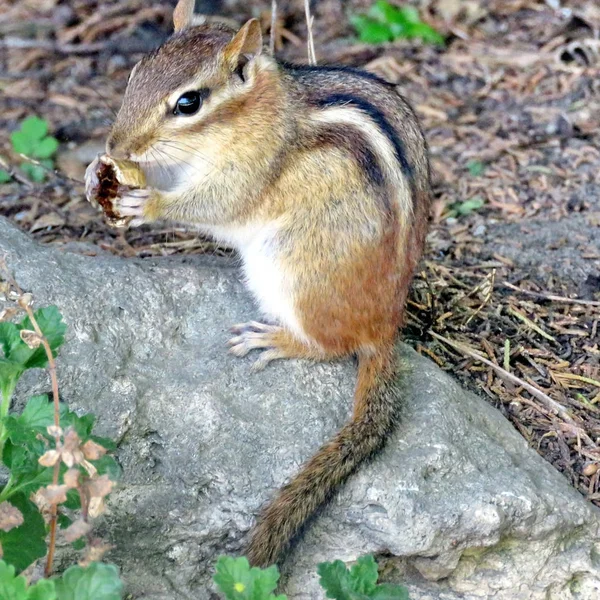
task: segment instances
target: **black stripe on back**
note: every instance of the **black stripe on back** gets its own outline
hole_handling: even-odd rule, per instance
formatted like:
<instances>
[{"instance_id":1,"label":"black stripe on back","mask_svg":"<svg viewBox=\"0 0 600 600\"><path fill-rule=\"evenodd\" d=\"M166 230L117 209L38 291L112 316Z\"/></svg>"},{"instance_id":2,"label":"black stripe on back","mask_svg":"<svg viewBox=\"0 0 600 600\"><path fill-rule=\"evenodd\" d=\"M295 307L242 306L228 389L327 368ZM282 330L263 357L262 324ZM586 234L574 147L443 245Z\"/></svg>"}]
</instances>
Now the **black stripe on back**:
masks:
<instances>
[{"instance_id":1,"label":"black stripe on back","mask_svg":"<svg viewBox=\"0 0 600 600\"><path fill-rule=\"evenodd\" d=\"M316 100L319 107L346 106L352 106L357 108L367 115L377 125L380 130L388 139L393 146L395 155L401 167L403 173L411 180L413 176L413 170L406 157L403 144L396 132L383 113L373 104L362 98L349 94L338 93Z\"/></svg>"},{"instance_id":2,"label":"black stripe on back","mask_svg":"<svg viewBox=\"0 0 600 600\"><path fill-rule=\"evenodd\" d=\"M342 149L354 158L360 166L363 173L366 177L375 187L384 188L386 184L385 177L377 156L370 147L362 132L354 130L352 131L345 130L332 124L324 125L316 127L312 132L313 142L316 146L329 146Z\"/></svg>"}]
</instances>

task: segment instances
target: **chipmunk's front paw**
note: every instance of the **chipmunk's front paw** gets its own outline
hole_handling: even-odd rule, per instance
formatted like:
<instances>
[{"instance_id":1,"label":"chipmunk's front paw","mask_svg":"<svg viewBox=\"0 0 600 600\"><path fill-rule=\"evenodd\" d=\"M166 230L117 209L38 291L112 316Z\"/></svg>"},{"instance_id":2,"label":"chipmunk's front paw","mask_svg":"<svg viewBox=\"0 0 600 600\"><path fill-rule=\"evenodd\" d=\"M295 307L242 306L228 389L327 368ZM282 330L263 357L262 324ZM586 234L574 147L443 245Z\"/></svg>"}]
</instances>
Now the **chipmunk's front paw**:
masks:
<instances>
[{"instance_id":1,"label":"chipmunk's front paw","mask_svg":"<svg viewBox=\"0 0 600 600\"><path fill-rule=\"evenodd\" d=\"M145 223L147 220L145 211L149 202L153 195L153 191L147 187L140 189L129 189L125 190L117 196L113 202L113 211L121 218L130 218L129 225L134 227Z\"/></svg>"}]
</instances>

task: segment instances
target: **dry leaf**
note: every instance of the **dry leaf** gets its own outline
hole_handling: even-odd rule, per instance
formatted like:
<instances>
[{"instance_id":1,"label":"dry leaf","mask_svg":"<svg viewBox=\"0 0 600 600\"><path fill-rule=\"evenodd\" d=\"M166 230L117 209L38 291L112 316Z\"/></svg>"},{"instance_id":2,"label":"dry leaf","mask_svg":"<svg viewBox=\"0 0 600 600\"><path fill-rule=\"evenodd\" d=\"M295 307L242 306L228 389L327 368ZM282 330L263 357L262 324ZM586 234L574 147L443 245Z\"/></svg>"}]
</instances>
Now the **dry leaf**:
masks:
<instances>
[{"instance_id":1,"label":"dry leaf","mask_svg":"<svg viewBox=\"0 0 600 600\"><path fill-rule=\"evenodd\" d=\"M88 506L88 513L90 517L95 518L101 515L105 511L105 506L104 499L100 497L94 497L90 499Z\"/></svg>"},{"instance_id":2,"label":"dry leaf","mask_svg":"<svg viewBox=\"0 0 600 600\"><path fill-rule=\"evenodd\" d=\"M55 438L60 437L62 437L63 431L61 427L55 425L51 425L47 427L47 433L51 436Z\"/></svg>"},{"instance_id":3,"label":"dry leaf","mask_svg":"<svg viewBox=\"0 0 600 600\"><path fill-rule=\"evenodd\" d=\"M67 485L52 485L52 484L38 490L37 494L43 498L49 505L57 505L66 502L67 498L66 494L69 489Z\"/></svg>"},{"instance_id":4,"label":"dry leaf","mask_svg":"<svg viewBox=\"0 0 600 600\"><path fill-rule=\"evenodd\" d=\"M69 489L77 488L79 484L80 473L79 469L75 468L70 468L72 469L68 469L63 478L64 483Z\"/></svg>"},{"instance_id":5,"label":"dry leaf","mask_svg":"<svg viewBox=\"0 0 600 600\"><path fill-rule=\"evenodd\" d=\"M25 293L20 296L19 297L17 302L20 307L24 309L25 309L33 304L33 297L31 293Z\"/></svg>"},{"instance_id":6,"label":"dry leaf","mask_svg":"<svg viewBox=\"0 0 600 600\"><path fill-rule=\"evenodd\" d=\"M31 349L35 349L39 347L42 343L42 339L35 331L29 330L20 330L20 336L21 340Z\"/></svg>"},{"instance_id":7,"label":"dry leaf","mask_svg":"<svg viewBox=\"0 0 600 600\"><path fill-rule=\"evenodd\" d=\"M108 475L105 474L99 477L90 480L85 483L86 490L88 494L91 498L97 497L102 498L110 493L115 483L109 479Z\"/></svg>"},{"instance_id":8,"label":"dry leaf","mask_svg":"<svg viewBox=\"0 0 600 600\"><path fill-rule=\"evenodd\" d=\"M73 542L86 535L92 530L92 526L88 523L81 519L77 519L79 520L74 521L71 525L64 530L64 537L67 542Z\"/></svg>"},{"instance_id":9,"label":"dry leaf","mask_svg":"<svg viewBox=\"0 0 600 600\"><path fill-rule=\"evenodd\" d=\"M38 218L35 222L31 227L29 231L32 233L39 230L44 229L51 227L59 227L64 225L66 221L63 217L56 213L47 213Z\"/></svg>"},{"instance_id":10,"label":"dry leaf","mask_svg":"<svg viewBox=\"0 0 600 600\"><path fill-rule=\"evenodd\" d=\"M91 460L97 460L106 454L106 449L102 446L98 444L91 440L86 441L81 448L86 459Z\"/></svg>"},{"instance_id":11,"label":"dry leaf","mask_svg":"<svg viewBox=\"0 0 600 600\"><path fill-rule=\"evenodd\" d=\"M49 450L43 455L38 459L38 463L45 467L51 467L55 465L60 459L61 453L56 450Z\"/></svg>"},{"instance_id":12,"label":"dry leaf","mask_svg":"<svg viewBox=\"0 0 600 600\"><path fill-rule=\"evenodd\" d=\"M6 501L0 503L0 529L7 532L16 527L20 526L24 521L23 515L18 509L8 502Z\"/></svg>"}]
</instances>

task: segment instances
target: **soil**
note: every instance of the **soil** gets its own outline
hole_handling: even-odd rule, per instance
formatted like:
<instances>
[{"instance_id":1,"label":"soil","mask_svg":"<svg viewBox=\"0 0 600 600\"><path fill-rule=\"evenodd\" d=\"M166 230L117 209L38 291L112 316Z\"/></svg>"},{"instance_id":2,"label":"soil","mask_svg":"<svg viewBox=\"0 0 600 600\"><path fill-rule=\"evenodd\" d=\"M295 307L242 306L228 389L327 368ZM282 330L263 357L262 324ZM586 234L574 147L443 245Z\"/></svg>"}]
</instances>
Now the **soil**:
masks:
<instances>
[{"instance_id":1,"label":"soil","mask_svg":"<svg viewBox=\"0 0 600 600\"><path fill-rule=\"evenodd\" d=\"M561 471L583 495L600 506L600 187L600 9L594 0L575 2L523 0L424 0L417 3L422 18L447 38L443 48L407 39L377 46L357 42L348 16L368 10L370 0L324 0L314 3L314 36L318 62L361 66L395 82L419 113L430 145L434 186L432 225L422 269L413 286L405 337L419 350L490 399L541 454ZM139 58L169 36L172 6L140 0L84 1L43 0L24 2L3 0L0 21L0 90L0 156L15 179L0 187L0 213L42 242L93 255L99 249L129 258L227 251L181 227L155 226L125 231L112 229L84 199L82 177L86 166L102 148L125 88L129 72ZM23 159L12 152L9 137L23 118L34 113L45 119L61 144L54 170L43 184L31 184L20 169ZM306 27L302 0L280 1L277 53L282 59L306 62ZM250 16L260 16L266 33L270 23L270 1L207 0L196 3L199 11L241 23Z\"/></svg>"}]
</instances>

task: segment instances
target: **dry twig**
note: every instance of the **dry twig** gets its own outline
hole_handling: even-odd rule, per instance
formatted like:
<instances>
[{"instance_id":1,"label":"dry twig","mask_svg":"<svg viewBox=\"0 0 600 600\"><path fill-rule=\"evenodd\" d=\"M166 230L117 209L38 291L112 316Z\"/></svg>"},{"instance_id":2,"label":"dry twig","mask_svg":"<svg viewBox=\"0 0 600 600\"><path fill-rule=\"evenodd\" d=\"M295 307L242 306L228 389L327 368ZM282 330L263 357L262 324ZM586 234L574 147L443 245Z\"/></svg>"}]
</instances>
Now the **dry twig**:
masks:
<instances>
[{"instance_id":1,"label":"dry twig","mask_svg":"<svg viewBox=\"0 0 600 600\"><path fill-rule=\"evenodd\" d=\"M271 9L271 18L270 39L269 46L272 57L275 55L275 44L277 24L277 0L272 0Z\"/></svg>"},{"instance_id":2,"label":"dry twig","mask_svg":"<svg viewBox=\"0 0 600 600\"><path fill-rule=\"evenodd\" d=\"M310 7L310 0L305 0L305 14L307 26L307 37L308 57L308 61L310 65L315 65L317 64L315 52L313 34L312 30L314 18L312 17Z\"/></svg>"}]
</instances>

